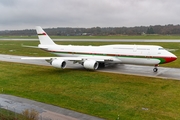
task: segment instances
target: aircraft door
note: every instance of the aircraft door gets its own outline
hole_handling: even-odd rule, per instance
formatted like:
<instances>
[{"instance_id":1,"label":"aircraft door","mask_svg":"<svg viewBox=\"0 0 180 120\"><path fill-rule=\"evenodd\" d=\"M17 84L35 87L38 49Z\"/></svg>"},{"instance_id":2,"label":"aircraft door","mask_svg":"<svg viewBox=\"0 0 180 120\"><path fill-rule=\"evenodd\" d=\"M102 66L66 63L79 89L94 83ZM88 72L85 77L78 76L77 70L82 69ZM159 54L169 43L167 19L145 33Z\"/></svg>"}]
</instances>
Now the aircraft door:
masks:
<instances>
[{"instance_id":1,"label":"aircraft door","mask_svg":"<svg viewBox=\"0 0 180 120\"><path fill-rule=\"evenodd\" d=\"M137 45L134 45L133 52L136 52L137 50Z\"/></svg>"}]
</instances>

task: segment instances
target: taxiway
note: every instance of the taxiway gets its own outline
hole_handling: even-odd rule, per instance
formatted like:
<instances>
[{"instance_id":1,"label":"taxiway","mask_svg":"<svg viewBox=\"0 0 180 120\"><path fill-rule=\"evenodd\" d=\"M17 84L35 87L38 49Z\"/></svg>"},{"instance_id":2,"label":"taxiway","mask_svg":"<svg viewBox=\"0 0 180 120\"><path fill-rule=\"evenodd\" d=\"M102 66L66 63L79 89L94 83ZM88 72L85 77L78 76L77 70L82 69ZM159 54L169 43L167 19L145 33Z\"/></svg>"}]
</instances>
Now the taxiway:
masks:
<instances>
[{"instance_id":1,"label":"taxiway","mask_svg":"<svg viewBox=\"0 0 180 120\"><path fill-rule=\"evenodd\" d=\"M97 70L97 71L101 72L105 72L121 74L125 74L141 76L154 77L166 79L171 79L180 80L180 70L179 68L175 68L159 67L157 68L159 69L157 73L154 73L153 70L154 66L146 66L134 65L118 64L120 65L113 66L109 66L105 68ZM0 54L0 61L15 62L29 64L40 65L51 66L50 64L43 60L21 60L22 57L26 57L24 56L20 56L8 55ZM67 68L76 69L84 69L84 67L79 64L74 64L70 62L67 62Z\"/></svg>"},{"instance_id":2,"label":"taxiway","mask_svg":"<svg viewBox=\"0 0 180 120\"><path fill-rule=\"evenodd\" d=\"M73 41L82 42L146 42L144 43L149 42L167 42L176 43L180 43L180 40L174 39L140 39L142 40L136 39L53 39L53 41L65 41L69 42ZM39 41L39 39L19 39L21 38L17 39L13 39L7 38L9 39L1 38L0 39L0 40L4 40L19 41Z\"/></svg>"}]
</instances>

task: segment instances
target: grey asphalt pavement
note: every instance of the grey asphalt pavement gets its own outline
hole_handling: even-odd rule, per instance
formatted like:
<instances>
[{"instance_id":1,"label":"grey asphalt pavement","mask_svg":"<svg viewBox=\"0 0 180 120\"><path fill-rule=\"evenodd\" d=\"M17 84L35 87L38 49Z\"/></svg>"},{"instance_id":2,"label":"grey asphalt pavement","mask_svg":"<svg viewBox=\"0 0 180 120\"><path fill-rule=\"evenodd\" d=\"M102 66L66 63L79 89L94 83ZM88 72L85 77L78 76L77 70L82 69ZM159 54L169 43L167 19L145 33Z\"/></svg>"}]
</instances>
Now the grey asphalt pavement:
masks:
<instances>
[{"instance_id":1,"label":"grey asphalt pavement","mask_svg":"<svg viewBox=\"0 0 180 120\"><path fill-rule=\"evenodd\" d=\"M141 40L137 39L52 39L55 41L71 41L86 42L169 42L180 43L180 40L174 39L139 39ZM0 40L8 40L21 41L19 40L24 41L40 41L37 39L9 39L11 38L5 39L1 38Z\"/></svg>"},{"instance_id":2,"label":"grey asphalt pavement","mask_svg":"<svg viewBox=\"0 0 180 120\"><path fill-rule=\"evenodd\" d=\"M38 102L31 100L18 97L10 95L0 94L0 107L8 110L13 111L17 113L21 113L25 110L27 109L30 110L34 110L38 112L39 114L39 119L42 120L103 120L103 119L95 117L85 114L80 113L70 110L66 109L51 105L46 104L39 102Z\"/></svg>"},{"instance_id":3,"label":"grey asphalt pavement","mask_svg":"<svg viewBox=\"0 0 180 120\"><path fill-rule=\"evenodd\" d=\"M159 67L157 68L159 69L157 73L154 73L153 70L154 66L148 66L134 65L118 64L120 65L105 67L107 68L97 70L97 71L102 72L108 72L112 73L125 74L141 76L156 77L165 79L169 79L180 80L180 70L179 68L175 68ZM50 64L43 60L21 60L22 57L25 57L23 56L6 55L0 54L0 61L16 62L20 63L31 64L40 65L51 66ZM74 64L70 62L67 62L67 68L76 69L85 69L79 64Z\"/></svg>"}]
</instances>

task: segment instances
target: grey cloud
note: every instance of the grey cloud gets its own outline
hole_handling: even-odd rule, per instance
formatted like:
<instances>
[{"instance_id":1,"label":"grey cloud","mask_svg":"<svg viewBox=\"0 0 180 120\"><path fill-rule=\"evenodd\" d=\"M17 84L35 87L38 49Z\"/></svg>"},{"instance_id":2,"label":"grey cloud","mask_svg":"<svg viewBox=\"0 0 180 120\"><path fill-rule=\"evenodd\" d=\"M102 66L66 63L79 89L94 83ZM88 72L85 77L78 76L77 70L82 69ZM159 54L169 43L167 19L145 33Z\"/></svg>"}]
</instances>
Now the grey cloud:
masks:
<instances>
[{"instance_id":1,"label":"grey cloud","mask_svg":"<svg viewBox=\"0 0 180 120\"><path fill-rule=\"evenodd\" d=\"M180 20L179 12L180 12L180 0L170 0L172 1L166 0L50 0L0 0L0 14L4 15L0 20L0 26L1 26L0 30L9 29L21 29L34 28L34 26L39 25L43 27L97 27L95 26L106 27L137 26L146 25L144 26L162 24L160 25L169 24L178 24Z\"/></svg>"},{"instance_id":2,"label":"grey cloud","mask_svg":"<svg viewBox=\"0 0 180 120\"><path fill-rule=\"evenodd\" d=\"M15 4L15 0L0 0L0 5L5 6L13 6Z\"/></svg>"}]
</instances>

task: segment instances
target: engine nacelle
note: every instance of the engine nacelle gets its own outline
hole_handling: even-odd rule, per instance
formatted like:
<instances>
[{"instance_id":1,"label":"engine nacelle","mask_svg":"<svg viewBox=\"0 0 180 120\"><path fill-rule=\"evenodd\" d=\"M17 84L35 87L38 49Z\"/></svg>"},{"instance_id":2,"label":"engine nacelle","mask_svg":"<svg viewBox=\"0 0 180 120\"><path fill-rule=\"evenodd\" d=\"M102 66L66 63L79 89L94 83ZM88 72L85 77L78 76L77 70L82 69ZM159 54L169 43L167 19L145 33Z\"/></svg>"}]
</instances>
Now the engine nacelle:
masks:
<instances>
[{"instance_id":1,"label":"engine nacelle","mask_svg":"<svg viewBox=\"0 0 180 120\"><path fill-rule=\"evenodd\" d=\"M99 63L97 61L91 60L86 60L83 64L84 68L92 70L94 70L98 69Z\"/></svg>"},{"instance_id":2,"label":"engine nacelle","mask_svg":"<svg viewBox=\"0 0 180 120\"><path fill-rule=\"evenodd\" d=\"M66 66L66 62L63 60L55 59L57 60L52 60L51 63L52 66L58 68L64 69Z\"/></svg>"}]
</instances>

